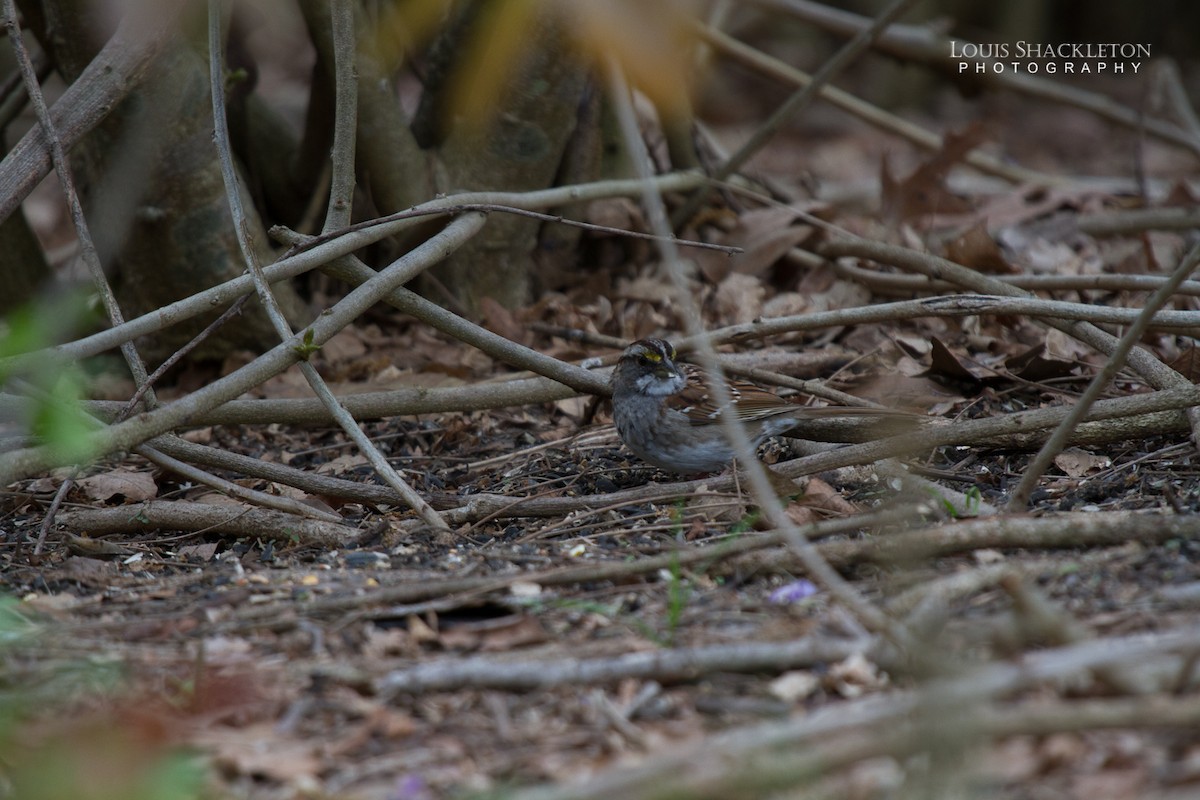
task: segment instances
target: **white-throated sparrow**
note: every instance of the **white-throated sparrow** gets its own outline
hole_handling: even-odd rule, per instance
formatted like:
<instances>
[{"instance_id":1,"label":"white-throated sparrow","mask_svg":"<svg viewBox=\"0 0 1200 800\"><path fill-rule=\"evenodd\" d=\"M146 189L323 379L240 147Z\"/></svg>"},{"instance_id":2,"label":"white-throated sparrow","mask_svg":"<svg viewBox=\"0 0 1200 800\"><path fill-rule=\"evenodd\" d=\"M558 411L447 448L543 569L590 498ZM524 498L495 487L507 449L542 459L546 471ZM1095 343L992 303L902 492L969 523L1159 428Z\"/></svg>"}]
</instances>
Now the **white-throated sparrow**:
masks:
<instances>
[{"instance_id":1,"label":"white-throated sparrow","mask_svg":"<svg viewBox=\"0 0 1200 800\"><path fill-rule=\"evenodd\" d=\"M636 341L626 348L612 374L614 421L621 440L644 461L668 471L684 474L715 472L724 468L737 455L721 424L722 415L732 412L745 429L754 448L769 437L789 431L806 419L867 414L887 415L890 411L858 408L798 406L757 385L737 380L727 380L731 404L718 407L708 374L694 365L676 362L676 349L666 340L654 338Z\"/></svg>"}]
</instances>

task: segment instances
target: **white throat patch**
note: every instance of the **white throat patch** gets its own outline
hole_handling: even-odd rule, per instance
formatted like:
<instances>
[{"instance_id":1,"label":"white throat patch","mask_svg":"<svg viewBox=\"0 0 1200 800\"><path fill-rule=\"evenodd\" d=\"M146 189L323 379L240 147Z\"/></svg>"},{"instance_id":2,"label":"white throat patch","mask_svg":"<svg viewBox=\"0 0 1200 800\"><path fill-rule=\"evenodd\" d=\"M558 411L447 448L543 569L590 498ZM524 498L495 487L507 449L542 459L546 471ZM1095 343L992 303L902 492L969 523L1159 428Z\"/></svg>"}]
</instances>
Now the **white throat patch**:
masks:
<instances>
[{"instance_id":1,"label":"white throat patch","mask_svg":"<svg viewBox=\"0 0 1200 800\"><path fill-rule=\"evenodd\" d=\"M635 384L640 392L653 396L665 396L672 395L682 390L686 383L686 379L680 372L674 371L670 377L664 378L651 373L637 377Z\"/></svg>"}]
</instances>

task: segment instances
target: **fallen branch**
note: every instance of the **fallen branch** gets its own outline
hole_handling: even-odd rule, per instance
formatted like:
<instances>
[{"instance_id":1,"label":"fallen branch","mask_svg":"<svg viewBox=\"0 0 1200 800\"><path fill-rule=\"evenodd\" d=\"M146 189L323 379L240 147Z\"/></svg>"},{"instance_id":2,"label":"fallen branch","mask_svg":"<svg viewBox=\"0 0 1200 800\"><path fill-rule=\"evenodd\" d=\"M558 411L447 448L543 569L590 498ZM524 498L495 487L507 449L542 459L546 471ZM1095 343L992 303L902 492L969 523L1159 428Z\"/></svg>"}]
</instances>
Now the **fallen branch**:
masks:
<instances>
[{"instance_id":1,"label":"fallen branch","mask_svg":"<svg viewBox=\"0 0 1200 800\"><path fill-rule=\"evenodd\" d=\"M117 534L137 535L158 530L194 532L210 532L223 536L258 538L286 544L319 547L325 549L341 548L352 542L361 532L351 527L268 510L236 506L221 506L174 500L170 501L150 501L140 504L101 509L89 509L60 512L59 521L66 528L92 536L107 536Z\"/></svg>"},{"instance_id":2,"label":"fallen branch","mask_svg":"<svg viewBox=\"0 0 1200 800\"><path fill-rule=\"evenodd\" d=\"M677 649L656 649L610 657L590 659L561 656L543 660L517 661L498 656L440 659L391 672L375 683L375 692L385 698L402 693L414 694L431 691L447 691L466 687L517 690L540 689L566 685L577 686L631 679L671 682L691 681L713 672L750 672L766 670L776 671L839 661L873 647L873 639L834 639L807 637L795 641L762 643L746 642Z\"/></svg>"},{"instance_id":3,"label":"fallen branch","mask_svg":"<svg viewBox=\"0 0 1200 800\"><path fill-rule=\"evenodd\" d=\"M1159 544L1174 539L1191 540L1200 538L1200 517L1132 512L1113 512L1105 514L1069 513L1040 518L1016 517L991 517L984 519L949 523L936 527L894 533L865 540L823 542L817 546L830 563L840 568L866 562L896 566L985 549L1049 549L1111 546L1131 541ZM724 566L725 570L791 572L802 570L803 564L788 552L770 551L741 555Z\"/></svg>"}]
</instances>

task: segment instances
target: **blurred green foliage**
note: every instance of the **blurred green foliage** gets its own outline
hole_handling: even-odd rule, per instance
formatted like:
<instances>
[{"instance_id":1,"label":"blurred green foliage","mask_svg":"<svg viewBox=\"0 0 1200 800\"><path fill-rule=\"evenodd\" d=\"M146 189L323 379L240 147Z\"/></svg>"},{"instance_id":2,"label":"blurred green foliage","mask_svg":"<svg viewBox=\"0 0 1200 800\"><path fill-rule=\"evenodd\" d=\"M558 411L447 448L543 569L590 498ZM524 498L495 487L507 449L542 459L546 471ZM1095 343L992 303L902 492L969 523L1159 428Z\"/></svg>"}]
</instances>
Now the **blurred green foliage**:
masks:
<instances>
[{"instance_id":1,"label":"blurred green foliage","mask_svg":"<svg viewBox=\"0 0 1200 800\"><path fill-rule=\"evenodd\" d=\"M66 463L79 463L89 460L93 453L86 436L92 428L80 410L85 395L86 377L79 363L51 357L27 361L14 369L4 363L6 359L51 347L77 330L90 315L85 297L78 293L59 293L40 298L9 313L0 327L0 388L31 398L30 410L21 423L38 444L46 444L54 450L56 458ZM13 383L19 380L25 383L14 390Z\"/></svg>"},{"instance_id":2,"label":"blurred green foliage","mask_svg":"<svg viewBox=\"0 0 1200 800\"><path fill-rule=\"evenodd\" d=\"M163 720L142 708L124 686L120 668L115 662L95 659L55 660L48 656L47 629L23 612L21 601L0 596L0 797L24 800L187 800L204 796L205 768L198 758L169 745Z\"/></svg>"}]
</instances>

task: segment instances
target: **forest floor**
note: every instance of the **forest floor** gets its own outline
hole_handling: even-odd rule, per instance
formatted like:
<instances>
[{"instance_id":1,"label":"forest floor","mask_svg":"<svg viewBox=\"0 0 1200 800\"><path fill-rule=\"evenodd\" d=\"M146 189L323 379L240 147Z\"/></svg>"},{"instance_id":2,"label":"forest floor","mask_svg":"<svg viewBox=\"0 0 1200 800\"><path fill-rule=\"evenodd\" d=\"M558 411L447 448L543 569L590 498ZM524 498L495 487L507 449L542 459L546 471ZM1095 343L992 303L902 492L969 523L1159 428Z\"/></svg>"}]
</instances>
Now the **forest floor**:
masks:
<instances>
[{"instance_id":1,"label":"forest floor","mask_svg":"<svg viewBox=\"0 0 1200 800\"><path fill-rule=\"evenodd\" d=\"M798 481L780 501L845 579L895 627L878 629L806 573L795 542L767 528L745 489L671 488L676 478L644 466L616 440L607 406L578 398L547 405L368 422L367 431L415 488L430 497L560 498L564 504L532 516L498 507L435 535L401 509L342 502L230 473L248 486L330 507L361 535L334 550L273 529L252 537L138 528L142 503L230 503L130 455L91 466L64 508L125 508L130 530L101 538L53 530L39 555L32 544L64 472L8 487L1 500L0 587L19 602L4 606L3 686L21 686L45 713L27 709L19 751L39 757L36 779L16 755L0 757L0 773L19 788L58 770L89 769L99 785L156 765L179 745L204 755L211 796L384 798L408 800L497 793L550 783L534 797L807 797L1184 798L1200 792L1194 663L1200 587L1200 479L1195 448L1180 428L1070 447L1040 481L1028 515L996 517L1033 455L1029 448L936 446L883 467L841 467ZM1175 266L1186 245L1180 232L1143 230L1110 238L1081 232L1079 219L1134 203L1114 185L1000 186L921 154L860 126L835 126L818 115L809 129L784 134L752 167L797 186L818 186L808 211L865 237L919 246L997 274L1158 276ZM787 334L728 348L753 364L947 420L979 419L1070 403L1106 359L1027 316L913 317ZM792 211L743 209L720 220L705 235L748 250L737 266L697 254L694 292L712 329L772 316L867 306L913 295L795 255L824 234ZM488 313L491 329L569 362L618 352L599 338L568 339L566 329L626 340L681 329L680 312L649 251L598 238L584 248L590 261L528 310ZM379 310L313 357L339 393L505 380L508 369L442 335ZM1025 165L1064 176L1125 174L1137 139L1076 111L1000 101L951 109L946 118L982 116L990 149L1021 153ZM377 482L367 463L333 427L207 426L184 433L191 442L348 480ZM877 209L882 155L895 175L919 176L893 192L891 205L958 198L952 212L884 221ZM1192 157L1151 141L1139 152L1148 176L1195 175ZM1055 299L1137 310L1147 293L1103 288L1054 291ZM1167 363L1187 354L1171 332L1149 333L1142 344ZM1185 183L1156 178L1155 206L1192 203ZM257 397L303 397L304 383L291 372L262 387ZM180 393L237 364L191 367L175 381ZM1105 396L1146 393L1145 380L1124 370ZM594 214L609 221L633 207L612 202ZM775 442L761 455L770 463L792 457ZM666 487L658 497L628 495L656 483ZM1195 291L1169 308L1195 310Z\"/></svg>"}]
</instances>

